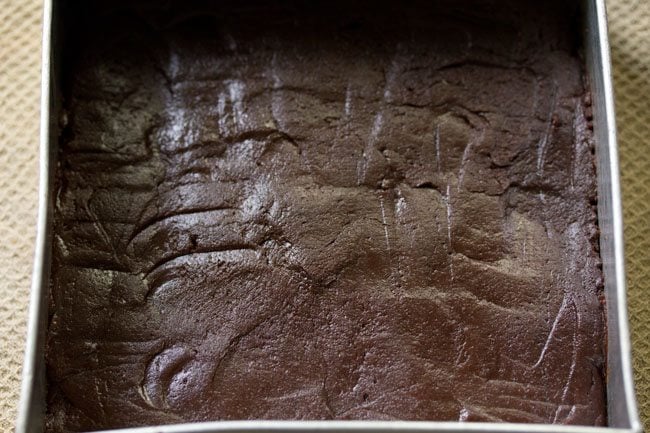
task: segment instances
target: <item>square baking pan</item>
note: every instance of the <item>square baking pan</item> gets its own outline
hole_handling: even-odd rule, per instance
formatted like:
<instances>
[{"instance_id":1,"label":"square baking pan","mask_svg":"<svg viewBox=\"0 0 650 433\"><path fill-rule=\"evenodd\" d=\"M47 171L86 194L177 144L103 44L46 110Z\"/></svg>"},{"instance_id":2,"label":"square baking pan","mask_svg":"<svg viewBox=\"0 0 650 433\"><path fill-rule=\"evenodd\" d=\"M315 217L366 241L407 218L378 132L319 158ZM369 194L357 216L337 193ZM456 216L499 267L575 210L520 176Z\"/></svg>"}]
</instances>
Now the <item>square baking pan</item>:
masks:
<instances>
[{"instance_id":1,"label":"square baking pan","mask_svg":"<svg viewBox=\"0 0 650 433\"><path fill-rule=\"evenodd\" d=\"M231 421L168 425L116 430L123 433L174 432L254 432L299 431L378 432L382 431L427 432L544 432L552 433L591 432L641 432L634 394L626 303L621 204L614 107L606 17L605 0L586 0L582 3L584 29L582 30L587 72L592 94L598 180L598 217L600 232L600 249L603 265L607 311L607 391L608 427L595 427L534 424L389 421ZM29 315L27 342L23 372L21 395L16 431L20 433L37 433L43 431L46 400L45 341L48 318L47 306L52 243L53 189L53 176L56 163L61 100L59 89L60 84L63 1L44 0L44 11L40 153L39 210L35 256Z\"/></svg>"}]
</instances>

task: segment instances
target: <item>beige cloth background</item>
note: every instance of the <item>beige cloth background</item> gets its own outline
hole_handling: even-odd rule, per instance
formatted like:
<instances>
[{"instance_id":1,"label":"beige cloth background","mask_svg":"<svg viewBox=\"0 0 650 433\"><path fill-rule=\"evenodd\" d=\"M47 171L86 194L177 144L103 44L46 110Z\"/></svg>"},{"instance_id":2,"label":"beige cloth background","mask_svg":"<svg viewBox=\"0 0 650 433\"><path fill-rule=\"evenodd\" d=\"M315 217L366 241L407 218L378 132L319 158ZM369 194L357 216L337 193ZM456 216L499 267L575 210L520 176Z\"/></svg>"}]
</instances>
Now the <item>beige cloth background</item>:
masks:
<instances>
[{"instance_id":1,"label":"beige cloth background","mask_svg":"<svg viewBox=\"0 0 650 433\"><path fill-rule=\"evenodd\" d=\"M0 430L9 432L14 427L23 355L37 206L40 55L42 9L41 0L0 0ZM630 320L634 350L634 366L639 407L646 429L650 432L650 157L650 0L608 0L611 40L615 82L623 189Z\"/></svg>"}]
</instances>

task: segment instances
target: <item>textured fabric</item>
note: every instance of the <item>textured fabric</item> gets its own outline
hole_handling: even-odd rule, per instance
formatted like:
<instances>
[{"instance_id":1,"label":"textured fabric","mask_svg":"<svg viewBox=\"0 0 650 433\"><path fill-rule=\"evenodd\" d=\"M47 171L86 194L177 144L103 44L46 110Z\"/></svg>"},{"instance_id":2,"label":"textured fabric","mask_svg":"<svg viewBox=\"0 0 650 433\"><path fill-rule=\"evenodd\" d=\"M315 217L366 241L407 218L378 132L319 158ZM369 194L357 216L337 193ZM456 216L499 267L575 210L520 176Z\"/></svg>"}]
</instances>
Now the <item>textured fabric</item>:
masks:
<instances>
[{"instance_id":1,"label":"textured fabric","mask_svg":"<svg viewBox=\"0 0 650 433\"><path fill-rule=\"evenodd\" d=\"M37 0L0 0L0 277L0 383L0 431L10 431L14 427L21 375L29 292L37 211L40 71L42 4Z\"/></svg>"},{"instance_id":2,"label":"textured fabric","mask_svg":"<svg viewBox=\"0 0 650 433\"><path fill-rule=\"evenodd\" d=\"M0 273L3 277L0 283L0 431L10 431L14 426L19 392L21 367L23 355L37 206L38 140L41 22L42 8L40 0L0 0ZM630 319L634 349L634 365L639 406L646 427L650 432L650 299L647 295L650 284L650 144L646 138L650 136L650 6L649 0L608 0L615 85L616 90L623 188Z\"/></svg>"},{"instance_id":3,"label":"textured fabric","mask_svg":"<svg viewBox=\"0 0 650 433\"><path fill-rule=\"evenodd\" d=\"M636 379L637 399L646 430L650 432L650 296L650 190L650 0L616 0L608 2L610 27L610 32L618 127L624 211L629 312L633 347L633 362Z\"/></svg>"}]
</instances>

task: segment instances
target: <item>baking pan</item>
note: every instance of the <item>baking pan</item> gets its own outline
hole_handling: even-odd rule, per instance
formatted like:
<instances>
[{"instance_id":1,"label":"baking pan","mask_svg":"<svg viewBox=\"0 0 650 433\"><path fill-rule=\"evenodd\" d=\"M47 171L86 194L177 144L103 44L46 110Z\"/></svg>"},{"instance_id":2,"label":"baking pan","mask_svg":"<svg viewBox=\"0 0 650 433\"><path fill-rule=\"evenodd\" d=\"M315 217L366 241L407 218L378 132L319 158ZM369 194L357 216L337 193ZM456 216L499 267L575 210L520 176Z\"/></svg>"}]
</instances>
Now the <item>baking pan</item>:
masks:
<instances>
[{"instance_id":1,"label":"baking pan","mask_svg":"<svg viewBox=\"0 0 650 433\"><path fill-rule=\"evenodd\" d=\"M376 432L390 431L419 432L483 432L614 433L641 433L641 428L636 407L631 366L631 352L627 318L621 204L614 108L606 17L605 0L585 0L583 4L584 20L583 36L587 70L592 92L598 180L598 215L600 231L600 249L603 262L608 325L607 362L607 383L608 427L596 427L531 424L388 421L244 421L183 424L114 430L121 433L224 432L262 432L297 431ZM50 256L52 241L51 233L53 169L55 164L60 100L58 89L62 35L60 28L61 0L44 0L41 114L39 204L36 246L29 314L27 341L16 433L42 433L44 426L46 383L44 349L48 315L47 308Z\"/></svg>"}]
</instances>

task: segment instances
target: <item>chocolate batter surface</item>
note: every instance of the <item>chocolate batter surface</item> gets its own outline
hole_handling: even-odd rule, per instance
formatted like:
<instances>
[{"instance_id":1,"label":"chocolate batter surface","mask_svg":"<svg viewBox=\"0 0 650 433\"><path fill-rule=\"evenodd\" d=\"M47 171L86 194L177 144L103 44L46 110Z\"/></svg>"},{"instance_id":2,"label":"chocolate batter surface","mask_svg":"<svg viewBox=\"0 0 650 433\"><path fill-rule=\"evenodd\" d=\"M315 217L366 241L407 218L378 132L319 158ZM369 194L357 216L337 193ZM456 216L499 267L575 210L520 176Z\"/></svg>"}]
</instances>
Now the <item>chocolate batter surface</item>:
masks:
<instances>
[{"instance_id":1,"label":"chocolate batter surface","mask_svg":"<svg viewBox=\"0 0 650 433\"><path fill-rule=\"evenodd\" d=\"M604 396L604 327L595 207L595 175L589 98L585 91L573 2L502 1L440 2L251 2L177 3L145 2L90 6L87 2L71 7L64 73L64 108L54 203L54 243L47 355L49 389L47 431L59 432L209 420L272 419L338 419L492 421L601 425L606 422Z\"/></svg>"}]
</instances>

